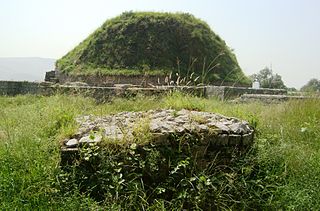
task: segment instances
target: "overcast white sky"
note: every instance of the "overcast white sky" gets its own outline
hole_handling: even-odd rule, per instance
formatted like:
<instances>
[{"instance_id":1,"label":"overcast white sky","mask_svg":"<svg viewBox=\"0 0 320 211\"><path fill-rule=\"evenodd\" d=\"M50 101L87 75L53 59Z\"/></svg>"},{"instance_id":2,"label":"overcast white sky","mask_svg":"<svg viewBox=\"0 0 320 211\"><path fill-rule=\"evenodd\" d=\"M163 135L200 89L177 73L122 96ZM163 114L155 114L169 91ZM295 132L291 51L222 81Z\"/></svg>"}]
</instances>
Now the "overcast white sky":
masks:
<instances>
[{"instance_id":1,"label":"overcast white sky","mask_svg":"<svg viewBox=\"0 0 320 211\"><path fill-rule=\"evenodd\" d=\"M287 86L299 88L312 78L320 78L320 0L225 0L221 1L211 0L163 0L159 1L151 0L119 0L115 1L101 0L0 0L0 57L37 57L60 58L90 34L106 20L129 10L138 11L172 11L189 12L207 22L215 32L221 36L230 47L234 49L240 65L247 75L257 72L266 66L272 66L273 71L281 75Z\"/></svg>"}]
</instances>

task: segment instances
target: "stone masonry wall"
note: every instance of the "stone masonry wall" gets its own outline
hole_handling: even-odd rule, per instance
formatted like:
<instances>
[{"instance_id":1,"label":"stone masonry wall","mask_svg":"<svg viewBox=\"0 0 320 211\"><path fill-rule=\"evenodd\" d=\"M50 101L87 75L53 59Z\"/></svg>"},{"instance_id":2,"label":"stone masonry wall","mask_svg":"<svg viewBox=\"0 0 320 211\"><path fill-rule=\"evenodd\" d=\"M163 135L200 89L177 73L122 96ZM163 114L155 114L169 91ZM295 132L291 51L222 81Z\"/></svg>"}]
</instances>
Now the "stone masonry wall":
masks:
<instances>
[{"instance_id":1,"label":"stone masonry wall","mask_svg":"<svg viewBox=\"0 0 320 211\"><path fill-rule=\"evenodd\" d=\"M61 73L59 73L57 77L60 84L62 84L70 82L82 82L86 83L91 86L111 86L114 84L128 84L137 85L145 87L149 86L149 84L156 85L163 85L166 83L165 80L166 76L158 75L127 75L129 76L123 75L105 75L101 76L93 75L68 75Z\"/></svg>"},{"instance_id":2,"label":"stone masonry wall","mask_svg":"<svg viewBox=\"0 0 320 211\"><path fill-rule=\"evenodd\" d=\"M21 81L0 81L0 95L5 95L12 96L20 94L40 94L41 92L40 83L31 82Z\"/></svg>"},{"instance_id":3,"label":"stone masonry wall","mask_svg":"<svg viewBox=\"0 0 320 211\"><path fill-rule=\"evenodd\" d=\"M245 87L241 87L221 86L207 86L206 89L206 96L211 97L217 97L222 100L234 99L239 97L245 94L251 94L270 95L286 95L287 91L283 89L268 89L264 88L256 89Z\"/></svg>"},{"instance_id":4,"label":"stone masonry wall","mask_svg":"<svg viewBox=\"0 0 320 211\"><path fill-rule=\"evenodd\" d=\"M61 84L67 84L71 82L82 82L87 84L91 86L95 86L104 87L112 86L115 84L128 84L135 85L143 87L147 87L167 85L172 85L172 82L176 83L175 75L171 78L167 75L142 75L144 74L138 75L69 75L61 72L57 70L46 72L45 81L50 82L55 82ZM250 85L231 82L219 81L215 81L210 84L212 86L222 86L243 87L247 87Z\"/></svg>"},{"instance_id":5,"label":"stone masonry wall","mask_svg":"<svg viewBox=\"0 0 320 211\"><path fill-rule=\"evenodd\" d=\"M87 116L81 116L76 119L80 126L77 132L69 138L63 141L61 148L62 165L72 162L72 157L78 157L77 154L81 146L88 144L99 144L103 139L121 145L125 143L135 143L142 147L148 144L156 145L160 147L172 146L177 148L182 146L176 146L170 138L174 136L176 141L179 137L186 142L190 141L190 146L196 157L202 161L199 164L205 160L211 162L219 153L224 153L224 160L231 160L231 154L228 154L236 149L244 152L252 145L254 137L254 130L246 121L213 113L184 110L177 111L175 110L151 110L142 112L124 112L109 116L98 117L93 115ZM146 136L148 140L142 141L135 141ZM191 145L192 140L197 140L195 145ZM184 139L188 136L190 138Z\"/></svg>"},{"instance_id":6,"label":"stone masonry wall","mask_svg":"<svg viewBox=\"0 0 320 211\"><path fill-rule=\"evenodd\" d=\"M115 96L133 96L139 93L146 95L159 95L174 90L179 90L185 93L188 93L204 97L216 97L222 100L234 99L245 94L258 94L279 95L283 95L287 93L286 90L276 89L256 89L240 87L214 86L159 86L150 88L142 87L121 86L117 87L112 86L108 87L82 86L67 86L44 82L38 83L40 82L10 81L0 81L0 95L5 95L12 96L22 94L50 95L57 93L76 94L80 94L93 97L100 100L105 100Z\"/></svg>"}]
</instances>

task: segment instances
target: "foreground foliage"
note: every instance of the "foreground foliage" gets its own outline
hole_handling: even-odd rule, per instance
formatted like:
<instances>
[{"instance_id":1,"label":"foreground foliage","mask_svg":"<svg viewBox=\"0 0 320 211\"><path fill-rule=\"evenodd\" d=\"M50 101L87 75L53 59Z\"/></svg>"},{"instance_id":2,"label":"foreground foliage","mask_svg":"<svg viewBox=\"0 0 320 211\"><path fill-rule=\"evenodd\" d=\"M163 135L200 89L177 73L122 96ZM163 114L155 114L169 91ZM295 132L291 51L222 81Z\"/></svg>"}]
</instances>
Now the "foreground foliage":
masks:
<instances>
[{"instance_id":1,"label":"foreground foliage","mask_svg":"<svg viewBox=\"0 0 320 211\"><path fill-rule=\"evenodd\" d=\"M320 209L319 181L320 171L320 117L319 100L293 101L281 104L265 105L259 103L245 104L230 104L214 100L194 97L174 93L163 97L138 97L130 99L115 99L109 104L96 104L92 99L59 95L50 97L22 96L0 98L0 209L40 209L67 210L90 209L127 209L163 210L180 209L184 207L207 210L209 205L213 208L232 209ZM172 162L171 177L167 182L158 181L158 186L152 194L141 182L133 180L136 175L121 171L123 163L111 158L102 162L104 172L93 171L79 175L74 167L74 173L60 169L59 141L73 133L77 127L73 119L76 115L87 114L103 115L123 111L138 111L156 108L190 109L216 112L248 120L257 128L256 142L251 151L240 159L236 159L227 167L228 171L221 171L220 167L213 165L204 171L195 173L193 164L186 156ZM109 157L96 152L100 149L93 145L90 151L82 150L82 157L89 162L98 162L101 157ZM129 170L133 170L141 165L140 154L135 147L130 145L131 153L128 157L130 166ZM151 172L158 173L152 164L162 158L155 150L145 162ZM99 180L89 180L85 176L97 177L109 174L113 178L111 182ZM108 190L110 194L100 198L95 195L97 185ZM83 190L80 182L92 182L92 189ZM113 156L122 156L123 151L115 148L118 153L112 153ZM169 201L168 193L172 195Z\"/></svg>"}]
</instances>

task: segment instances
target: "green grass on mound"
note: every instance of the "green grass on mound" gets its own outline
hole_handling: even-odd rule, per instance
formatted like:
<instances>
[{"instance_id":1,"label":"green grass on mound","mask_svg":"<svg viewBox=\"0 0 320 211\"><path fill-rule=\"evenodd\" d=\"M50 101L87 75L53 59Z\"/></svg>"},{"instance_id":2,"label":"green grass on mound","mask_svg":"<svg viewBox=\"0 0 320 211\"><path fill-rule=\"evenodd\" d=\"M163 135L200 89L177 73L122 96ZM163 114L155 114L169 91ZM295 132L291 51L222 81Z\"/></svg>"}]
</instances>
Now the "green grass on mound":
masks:
<instances>
[{"instance_id":1,"label":"green grass on mound","mask_svg":"<svg viewBox=\"0 0 320 211\"><path fill-rule=\"evenodd\" d=\"M293 101L280 104L266 105L258 103L242 104L233 104L217 101L213 99L205 99L174 93L163 97L146 97L140 96L129 99L116 99L112 102L107 104L96 104L92 99L60 95L49 97L26 96L8 97L0 97L0 210L7 210L116 210L165 210L180 209L187 203L195 209L208 209L205 203L224 209L294 209L301 210L320 209L320 195L319 188L320 168L320 117L319 100ZM97 201L90 197L90 190L81 193L78 181L65 181L72 178L66 176L64 171L59 168L59 141L73 133L77 127L73 119L77 115L88 114L102 115L126 111L139 111L157 108L191 109L215 112L248 120L257 127L257 134L256 141L251 152L231 165L228 172L216 172L210 175L205 172L201 175L195 175L196 186L189 186L185 188L176 185L178 195L170 201L161 198L150 201L142 186L137 185L135 191L118 195L108 196L102 201ZM129 181L124 181L125 185L134 185ZM66 190L65 183L69 185Z\"/></svg>"},{"instance_id":2,"label":"green grass on mound","mask_svg":"<svg viewBox=\"0 0 320 211\"><path fill-rule=\"evenodd\" d=\"M248 83L248 79L243 73L239 66L235 56L223 40L211 30L209 26L203 21L189 14L183 13L136 12L126 12L118 16L106 21L103 25L66 55L57 61L56 67L64 73L73 74L89 74L96 73L109 75L122 70L131 70L126 72L130 72L134 71L149 74L160 71L164 74L172 72L177 72L184 77L193 73L209 82L216 80L222 80L226 81Z\"/></svg>"}]
</instances>

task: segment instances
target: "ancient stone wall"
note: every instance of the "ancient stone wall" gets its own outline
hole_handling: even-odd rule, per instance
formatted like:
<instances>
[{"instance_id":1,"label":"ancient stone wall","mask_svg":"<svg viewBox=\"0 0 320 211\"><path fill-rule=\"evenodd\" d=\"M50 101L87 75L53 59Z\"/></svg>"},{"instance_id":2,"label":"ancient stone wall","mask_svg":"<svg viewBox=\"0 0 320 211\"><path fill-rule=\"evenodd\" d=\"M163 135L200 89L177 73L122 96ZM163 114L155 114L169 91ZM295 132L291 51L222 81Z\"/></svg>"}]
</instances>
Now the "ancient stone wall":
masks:
<instances>
[{"instance_id":1,"label":"ancient stone wall","mask_svg":"<svg viewBox=\"0 0 320 211\"><path fill-rule=\"evenodd\" d=\"M54 69L53 71L50 71L46 72L45 77L45 81L48 82L52 82L57 83L58 81L57 76L56 78L57 73Z\"/></svg>"},{"instance_id":2,"label":"ancient stone wall","mask_svg":"<svg viewBox=\"0 0 320 211\"><path fill-rule=\"evenodd\" d=\"M91 86L107 87L112 86L115 84L128 84L135 85L143 87L148 87L168 85L176 84L177 79L173 76L172 78L167 75L142 75L144 74L138 75L69 75L61 72L57 70L46 72L45 81L49 82L53 82L61 84L67 84L71 82L80 82L85 83ZM244 87L248 87L248 84L244 84L231 82L219 81L215 81L210 84L212 86L221 86Z\"/></svg>"},{"instance_id":3,"label":"ancient stone wall","mask_svg":"<svg viewBox=\"0 0 320 211\"><path fill-rule=\"evenodd\" d=\"M183 181L187 181L188 185L193 191L195 186L190 178L201 178L204 174L211 175L215 172L230 172L230 168L237 162L250 150L254 140L254 129L247 121L214 113L185 110L161 109L137 112L123 112L116 114L103 116L87 115L75 118L78 127L74 132L60 141L61 152L60 167L66 174L66 179L70 178L85 191L89 190L94 192L96 198L105 198L106 194L112 192L116 186L120 184L117 180L113 179L117 174L121 179L121 196L131 191L128 184L133 183L136 191L137 185L142 184L147 193L153 193L158 187L172 187L178 187ZM178 190L167 188L165 194L172 195ZM71 183L63 183L67 187Z\"/></svg>"},{"instance_id":4,"label":"ancient stone wall","mask_svg":"<svg viewBox=\"0 0 320 211\"><path fill-rule=\"evenodd\" d=\"M127 84L138 85L144 87L150 86L150 84L155 85L162 85L166 84L165 80L166 76L160 75L104 75L100 76L94 75L68 75L61 73L59 73L57 77L60 84L64 84L70 82L82 82L86 83L91 86L101 86L103 87L108 86L112 86L115 84Z\"/></svg>"},{"instance_id":5,"label":"ancient stone wall","mask_svg":"<svg viewBox=\"0 0 320 211\"><path fill-rule=\"evenodd\" d=\"M0 81L0 95L5 95L12 96L22 94L30 94L49 95L57 93L76 94L80 94L93 97L97 99L105 100L115 96L133 96L139 93L146 95L159 95L173 90L177 90L203 97L217 97L218 99L225 100L234 99L246 94L281 95L285 95L287 90L277 89L256 89L241 87L215 86L167 86L145 87L117 86L102 87L90 86L86 86L74 84L68 85L62 85L44 82L39 83L39 82Z\"/></svg>"},{"instance_id":6,"label":"ancient stone wall","mask_svg":"<svg viewBox=\"0 0 320 211\"><path fill-rule=\"evenodd\" d=\"M62 153L62 163L70 163L70 158L76 155L80 147L86 144L93 143L99 144L103 139L123 146L127 143L144 146L149 144L156 145L163 149L168 146L180 148L184 142L195 142L194 146L188 143L189 147L193 147L192 151L197 153L197 159L211 161L220 153L226 153L224 159L231 159L231 154L227 155L228 153L236 149L244 152L252 145L254 137L254 130L246 121L235 118L227 117L217 114L206 112L183 110L178 111L174 110L150 110L142 112L124 112L114 115L101 117L89 116L83 116L76 119L80 126L77 132L68 139L64 140L61 147ZM174 142L180 138L182 142L177 147ZM176 137L172 141L170 137ZM213 153L213 157L209 156Z\"/></svg>"},{"instance_id":7,"label":"ancient stone wall","mask_svg":"<svg viewBox=\"0 0 320 211\"><path fill-rule=\"evenodd\" d=\"M106 101L114 97L122 97L135 96L139 94L148 95L159 95L164 94L171 91L175 89L179 90L185 93L193 94L199 96L205 96L205 87L175 87L171 86L165 87L165 86L149 88L145 87L118 86L108 87L96 87L90 86L72 85L60 85L52 83L44 82L35 82L13 81L0 81L0 95L9 96L22 95L26 94L41 95L66 94L81 95L85 96L92 97L100 101Z\"/></svg>"},{"instance_id":8,"label":"ancient stone wall","mask_svg":"<svg viewBox=\"0 0 320 211\"><path fill-rule=\"evenodd\" d=\"M282 95L277 95L259 94L244 94L240 96L241 97L235 100L238 102L250 102L257 101L269 104L270 103L278 103L289 100L302 100L311 99L315 99L318 97L314 96L300 96Z\"/></svg>"},{"instance_id":9,"label":"ancient stone wall","mask_svg":"<svg viewBox=\"0 0 320 211\"><path fill-rule=\"evenodd\" d=\"M41 92L40 83L31 82L21 81L0 81L0 95L5 95L12 96L20 94L40 94Z\"/></svg>"},{"instance_id":10,"label":"ancient stone wall","mask_svg":"<svg viewBox=\"0 0 320 211\"><path fill-rule=\"evenodd\" d=\"M265 89L267 88L256 89L245 87L241 87L221 86L207 86L206 89L206 96L211 97L217 97L222 100L233 99L237 98L245 94L251 94L270 95L286 95L287 91L284 89Z\"/></svg>"}]
</instances>

